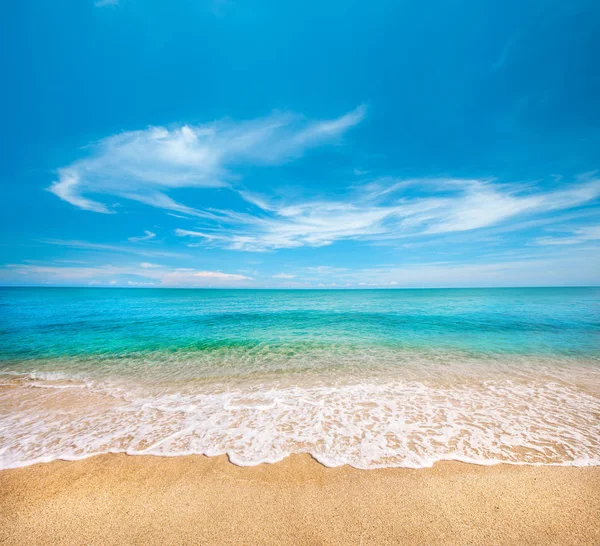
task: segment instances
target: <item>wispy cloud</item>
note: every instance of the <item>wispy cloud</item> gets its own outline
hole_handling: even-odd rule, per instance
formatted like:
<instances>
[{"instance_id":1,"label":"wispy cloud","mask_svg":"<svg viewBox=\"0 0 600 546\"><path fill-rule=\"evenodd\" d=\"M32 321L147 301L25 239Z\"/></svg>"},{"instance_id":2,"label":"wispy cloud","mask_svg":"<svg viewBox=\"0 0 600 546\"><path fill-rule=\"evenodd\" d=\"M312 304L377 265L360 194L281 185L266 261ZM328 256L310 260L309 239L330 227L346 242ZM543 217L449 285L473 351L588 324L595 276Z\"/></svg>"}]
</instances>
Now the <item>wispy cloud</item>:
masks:
<instances>
[{"instance_id":1,"label":"wispy cloud","mask_svg":"<svg viewBox=\"0 0 600 546\"><path fill-rule=\"evenodd\" d=\"M169 191L178 188L212 188L229 186L235 177L231 169L243 164L262 165L278 164L300 156L309 148L328 143L334 143L349 129L360 122L365 114L365 106L360 106L351 112L332 120L310 121L298 115L289 113L275 113L268 117L249 121L237 122L224 120L202 125L185 125L171 128L151 127L145 130L124 132L104 139L86 147L87 157L58 170L58 179L48 189L63 200L81 209L102 213L114 212L100 199L109 195L140 202L154 207L198 217L214 217L209 213L198 210L175 201L168 196Z\"/></svg>"},{"instance_id":2,"label":"wispy cloud","mask_svg":"<svg viewBox=\"0 0 600 546\"><path fill-rule=\"evenodd\" d=\"M232 274L224 273L216 271L198 271L189 273L196 278L208 279L229 280L251 280L251 277L239 274Z\"/></svg>"},{"instance_id":3,"label":"wispy cloud","mask_svg":"<svg viewBox=\"0 0 600 546\"><path fill-rule=\"evenodd\" d=\"M119 4L119 0L96 0L98 1L94 2L94 6L99 7L111 6L115 6Z\"/></svg>"},{"instance_id":4,"label":"wispy cloud","mask_svg":"<svg viewBox=\"0 0 600 546\"><path fill-rule=\"evenodd\" d=\"M351 269L328 267L321 267L317 275L312 267L303 272L298 272L297 281L305 286L318 286L326 288L381 288L405 287L409 288L434 287L551 286L572 285L597 285L600 281L600 253L597 248L576 247L572 249L556 252L549 256L544 253L533 253L512 259L506 256L476 261L445 261L421 260L415 263Z\"/></svg>"},{"instance_id":5,"label":"wispy cloud","mask_svg":"<svg viewBox=\"0 0 600 546\"><path fill-rule=\"evenodd\" d=\"M311 200L296 202L271 201L267 197L240 191L241 196L258 210L255 214L226 211L213 211L219 217L217 229L208 222L202 230L176 229L176 235L197 240L201 244L217 246L233 250L264 251L286 248L326 246L340 240L386 241L410 237L432 237L447 233L471 231L501 225L509 220L530 218L554 211L569 209L591 202L600 196L600 179L591 179L554 191L535 191L520 186L496 184L492 181L455 179L433 180L427 179L371 184L361 190L361 194L348 195L345 200ZM420 190L415 194L414 187Z\"/></svg>"},{"instance_id":6,"label":"wispy cloud","mask_svg":"<svg viewBox=\"0 0 600 546\"><path fill-rule=\"evenodd\" d=\"M145 230L143 236L129 237L128 241L132 242L136 242L147 241L155 238L156 234L150 231L146 230Z\"/></svg>"},{"instance_id":7,"label":"wispy cloud","mask_svg":"<svg viewBox=\"0 0 600 546\"><path fill-rule=\"evenodd\" d=\"M43 243L73 248L75 249L114 252L132 254L149 257L185 258L187 255L183 253L155 250L148 250L131 246L115 245L111 244L93 243L85 241L73 240L50 239L42 241Z\"/></svg>"},{"instance_id":8,"label":"wispy cloud","mask_svg":"<svg viewBox=\"0 0 600 546\"><path fill-rule=\"evenodd\" d=\"M598 228L582 227L581 217L592 214L600 196L600 178L593 172L572 181L561 179L548 184L501 183L492 178L375 178L366 171L348 166L345 170L349 178L343 188L330 186L329 191L298 198L302 190L295 186L293 194L278 188L258 191L240 178L249 167L278 165L302 156L310 148L339 142L342 136L364 118L366 109L362 106L335 119L312 121L296 114L276 112L268 117L239 122L223 120L207 124L149 128L110 136L83 149L86 157L58 170L58 178L48 190L80 209L102 213L116 213L121 200L131 200L160 209L179 221L173 225L180 245L237 251L263 252L304 247L325 247L341 241L358 241L372 245L391 245L406 252L423 245L435 246L444 241L465 248L476 243L485 246L484 255L491 257L502 238L518 237L515 232L529 232L528 241L519 241L520 249L531 248L531 242L540 247L551 245L573 245L600 240ZM159 266L148 261L136 266L138 273L152 279L129 279L133 282L177 283L220 282L244 282L253 280L240 272L226 273ZM77 249L124 253L152 258L182 258L190 255L148 249L161 246L154 232L145 229L142 235L129 237L130 245L92 243L76 240L51 240L45 242ZM174 200L174 196L191 195L179 189L227 188L234 209L194 205ZM325 283L327 275L345 276L344 269L312 268L307 274L266 272L266 278L282 281ZM560 218L568 230L565 235L542 237L541 227ZM391 286L409 277L379 279L380 286ZM346 283L369 285L369 279L345 279ZM504 247L496 255L509 256Z\"/></svg>"},{"instance_id":9,"label":"wispy cloud","mask_svg":"<svg viewBox=\"0 0 600 546\"><path fill-rule=\"evenodd\" d=\"M543 237L537 238L535 242L539 245L571 245L584 243L592 241L600 241L600 226L586 226L572 231L569 235L553 237Z\"/></svg>"},{"instance_id":10,"label":"wispy cloud","mask_svg":"<svg viewBox=\"0 0 600 546\"><path fill-rule=\"evenodd\" d=\"M306 268L308 272L320 275L329 275L344 274L348 272L348 268L343 268L326 265L321 265L319 266L311 266Z\"/></svg>"},{"instance_id":11,"label":"wispy cloud","mask_svg":"<svg viewBox=\"0 0 600 546\"><path fill-rule=\"evenodd\" d=\"M413 287L461 287L480 286L484 287L505 286L550 286L573 285L596 285L600 280L600 254L596 252L583 252L561 255L525 258L517 260L498 260L481 263L418 263L394 268L366 269L358 272L357 277L373 285L394 282L396 286Z\"/></svg>"},{"instance_id":12,"label":"wispy cloud","mask_svg":"<svg viewBox=\"0 0 600 546\"><path fill-rule=\"evenodd\" d=\"M115 286L131 286L194 287L225 286L236 286L253 280L251 277L236 273L228 273L220 271L200 270L189 268L177 268L161 267L154 264L143 263L139 265L112 266L114 265L86 266L42 265L26 263L22 264L10 264L0 269L0 279L5 279L22 284L57 284L64 285L75 284L80 285L85 284Z\"/></svg>"},{"instance_id":13,"label":"wispy cloud","mask_svg":"<svg viewBox=\"0 0 600 546\"><path fill-rule=\"evenodd\" d=\"M424 259L411 263L351 268L324 265L298 268L291 273L282 273L265 276L258 272L210 270L167 266L147 262L119 265L68 264L55 262L9 264L0 268L0 283L24 285L34 284L63 285L187 287L289 287L304 288L433 287L597 285L600 281L600 255L597 244L556 248L550 256L540 248L529 247L529 254L491 258L475 257L470 260L438 261Z\"/></svg>"}]
</instances>

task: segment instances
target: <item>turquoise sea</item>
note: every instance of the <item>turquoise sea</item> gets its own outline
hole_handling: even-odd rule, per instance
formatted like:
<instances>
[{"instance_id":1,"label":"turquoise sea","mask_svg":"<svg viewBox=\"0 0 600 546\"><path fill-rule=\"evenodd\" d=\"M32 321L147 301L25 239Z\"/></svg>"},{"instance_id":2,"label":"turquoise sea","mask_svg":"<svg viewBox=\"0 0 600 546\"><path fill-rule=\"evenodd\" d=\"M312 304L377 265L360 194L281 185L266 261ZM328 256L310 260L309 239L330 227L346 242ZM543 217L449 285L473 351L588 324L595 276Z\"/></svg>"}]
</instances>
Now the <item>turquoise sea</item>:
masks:
<instances>
[{"instance_id":1,"label":"turquoise sea","mask_svg":"<svg viewBox=\"0 0 600 546\"><path fill-rule=\"evenodd\" d=\"M389 466L423 467L445 458L488 464L497 462L583 465L600 464L600 288L381 290L256 290L31 288L0 288L0 468L14 467L58 458L73 459L105 452L166 455L227 453L233 463L247 465L277 461L294 452L307 452L326 465L350 464L362 468Z\"/></svg>"}]
</instances>

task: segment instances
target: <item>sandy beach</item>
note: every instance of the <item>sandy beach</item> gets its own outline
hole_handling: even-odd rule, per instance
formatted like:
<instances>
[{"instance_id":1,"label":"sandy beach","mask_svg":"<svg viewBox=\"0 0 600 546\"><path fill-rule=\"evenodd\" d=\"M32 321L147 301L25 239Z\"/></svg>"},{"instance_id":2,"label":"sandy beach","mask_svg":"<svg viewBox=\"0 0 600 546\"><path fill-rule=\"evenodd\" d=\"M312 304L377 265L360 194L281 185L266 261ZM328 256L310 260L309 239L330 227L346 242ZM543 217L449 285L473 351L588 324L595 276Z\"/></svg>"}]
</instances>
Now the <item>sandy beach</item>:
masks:
<instances>
[{"instance_id":1,"label":"sandy beach","mask_svg":"<svg viewBox=\"0 0 600 546\"><path fill-rule=\"evenodd\" d=\"M192 456L169 458L143 456L103 455L76 462L59 461L0 472L1 544L424 544L600 544L600 468L544 467L499 465L487 467L454 462L442 462L429 469L403 469L357 470L350 467L326 468L308 456L296 455L274 465L237 467L223 457Z\"/></svg>"}]
</instances>

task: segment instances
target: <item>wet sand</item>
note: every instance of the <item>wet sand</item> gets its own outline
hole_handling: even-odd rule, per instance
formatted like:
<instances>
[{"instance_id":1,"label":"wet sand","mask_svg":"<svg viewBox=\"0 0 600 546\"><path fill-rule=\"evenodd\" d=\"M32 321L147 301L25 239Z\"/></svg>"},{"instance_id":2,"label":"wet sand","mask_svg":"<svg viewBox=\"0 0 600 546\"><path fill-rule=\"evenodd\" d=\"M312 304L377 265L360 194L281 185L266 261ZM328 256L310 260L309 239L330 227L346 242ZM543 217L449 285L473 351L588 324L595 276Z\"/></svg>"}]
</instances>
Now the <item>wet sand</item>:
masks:
<instances>
[{"instance_id":1,"label":"wet sand","mask_svg":"<svg viewBox=\"0 0 600 546\"><path fill-rule=\"evenodd\" d=\"M194 456L170 458L143 456L103 455L76 462L59 461L18 469L0 471L0 543L20 545L37 544L215 544L309 544L511 544L600 544L600 468L535 467L500 465L487 467L453 462L438 463L432 468L415 470L403 469L357 470L350 467L325 468L308 456L294 455L277 464L243 468L230 464L226 458Z\"/></svg>"}]
</instances>

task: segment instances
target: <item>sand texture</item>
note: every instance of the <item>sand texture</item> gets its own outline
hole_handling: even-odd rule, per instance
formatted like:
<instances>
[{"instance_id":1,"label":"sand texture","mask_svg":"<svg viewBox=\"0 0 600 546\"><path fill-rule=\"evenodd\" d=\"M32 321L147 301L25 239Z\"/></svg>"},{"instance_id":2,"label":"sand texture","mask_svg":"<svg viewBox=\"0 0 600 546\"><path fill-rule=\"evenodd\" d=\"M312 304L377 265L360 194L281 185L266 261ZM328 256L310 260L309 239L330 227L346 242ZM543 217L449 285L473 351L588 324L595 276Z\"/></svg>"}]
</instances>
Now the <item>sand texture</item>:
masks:
<instances>
[{"instance_id":1,"label":"sand texture","mask_svg":"<svg viewBox=\"0 0 600 546\"><path fill-rule=\"evenodd\" d=\"M487 467L451 462L440 463L429 469L412 470L406 469L357 470L350 467L326 468L307 456L292 456L277 464L243 468L232 465L225 457L208 458L200 456L168 458L142 456L104 455L77 462L56 462L0 472L0 543L24 546L30 544L205 544L209 545L278 544L428 544L545 544L600 544L600 467L582 468L509 466L501 465Z\"/></svg>"}]
</instances>

